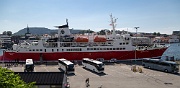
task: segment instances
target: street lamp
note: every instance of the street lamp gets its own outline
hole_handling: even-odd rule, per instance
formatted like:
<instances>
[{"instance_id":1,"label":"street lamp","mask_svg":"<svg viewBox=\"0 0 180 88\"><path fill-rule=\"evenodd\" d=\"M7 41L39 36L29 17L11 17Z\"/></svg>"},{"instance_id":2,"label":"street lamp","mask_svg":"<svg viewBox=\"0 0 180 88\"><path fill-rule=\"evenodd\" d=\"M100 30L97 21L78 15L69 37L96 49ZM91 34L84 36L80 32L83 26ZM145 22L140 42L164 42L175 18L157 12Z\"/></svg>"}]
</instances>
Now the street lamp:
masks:
<instances>
[{"instance_id":1,"label":"street lamp","mask_svg":"<svg viewBox=\"0 0 180 88\"><path fill-rule=\"evenodd\" d=\"M136 65L136 54L137 42L137 31L139 27L134 27L136 30L136 36L135 49L135 67Z\"/></svg>"}]
</instances>

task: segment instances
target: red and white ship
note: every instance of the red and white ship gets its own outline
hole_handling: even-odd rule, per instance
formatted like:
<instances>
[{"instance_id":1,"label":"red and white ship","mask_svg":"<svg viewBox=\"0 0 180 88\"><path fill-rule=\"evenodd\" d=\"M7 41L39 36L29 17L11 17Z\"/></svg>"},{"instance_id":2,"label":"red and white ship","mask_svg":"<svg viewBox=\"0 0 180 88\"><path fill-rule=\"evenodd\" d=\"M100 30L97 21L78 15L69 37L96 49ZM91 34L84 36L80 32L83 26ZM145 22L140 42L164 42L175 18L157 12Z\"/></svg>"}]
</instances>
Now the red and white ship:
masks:
<instances>
[{"instance_id":1,"label":"red and white ship","mask_svg":"<svg viewBox=\"0 0 180 88\"><path fill-rule=\"evenodd\" d=\"M32 42L30 43L26 42L26 41L18 45L16 44L13 45L13 49L4 51L3 58L0 60L20 60L24 61L29 58L31 58L36 61L50 61L57 60L60 58L65 58L69 60L82 60L82 58L88 58L104 60L121 60L146 58L162 56L162 55L168 47L156 44L149 46L143 47L133 46L130 34L117 34L115 33L116 19L113 19L112 14L111 17L111 25L113 29L113 31L111 34L101 35L87 34L89 35L72 35L69 30L68 21L66 25L58 26L59 30L58 31L58 37L56 38L46 40L48 39L43 38L37 42Z\"/></svg>"}]
</instances>

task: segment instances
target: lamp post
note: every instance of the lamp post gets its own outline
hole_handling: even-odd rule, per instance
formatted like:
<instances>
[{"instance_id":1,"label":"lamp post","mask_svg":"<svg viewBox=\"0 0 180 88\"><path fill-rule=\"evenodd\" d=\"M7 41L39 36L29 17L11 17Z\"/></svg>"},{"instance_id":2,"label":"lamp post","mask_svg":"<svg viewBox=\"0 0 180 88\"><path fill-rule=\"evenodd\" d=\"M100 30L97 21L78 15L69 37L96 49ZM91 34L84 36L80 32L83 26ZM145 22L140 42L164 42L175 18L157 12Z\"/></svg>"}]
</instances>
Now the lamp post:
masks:
<instances>
[{"instance_id":1,"label":"lamp post","mask_svg":"<svg viewBox=\"0 0 180 88\"><path fill-rule=\"evenodd\" d=\"M134 27L136 30L136 36L135 49L135 67L136 65L136 56L137 58L136 54L137 42L137 31L139 27Z\"/></svg>"}]
</instances>

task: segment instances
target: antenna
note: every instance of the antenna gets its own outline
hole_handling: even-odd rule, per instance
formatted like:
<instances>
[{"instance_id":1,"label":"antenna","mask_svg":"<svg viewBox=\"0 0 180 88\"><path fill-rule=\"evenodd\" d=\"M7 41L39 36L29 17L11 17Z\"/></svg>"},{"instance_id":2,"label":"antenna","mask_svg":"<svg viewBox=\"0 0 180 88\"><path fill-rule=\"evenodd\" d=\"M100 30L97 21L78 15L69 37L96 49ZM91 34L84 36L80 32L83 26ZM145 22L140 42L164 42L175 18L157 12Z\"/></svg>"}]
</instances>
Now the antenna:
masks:
<instances>
[{"instance_id":1,"label":"antenna","mask_svg":"<svg viewBox=\"0 0 180 88\"><path fill-rule=\"evenodd\" d=\"M66 17L66 22L68 26L68 19Z\"/></svg>"},{"instance_id":2,"label":"antenna","mask_svg":"<svg viewBox=\"0 0 180 88\"><path fill-rule=\"evenodd\" d=\"M127 35L128 33L128 27L127 29Z\"/></svg>"},{"instance_id":3,"label":"antenna","mask_svg":"<svg viewBox=\"0 0 180 88\"><path fill-rule=\"evenodd\" d=\"M29 28L27 23L27 33L29 33Z\"/></svg>"}]
</instances>

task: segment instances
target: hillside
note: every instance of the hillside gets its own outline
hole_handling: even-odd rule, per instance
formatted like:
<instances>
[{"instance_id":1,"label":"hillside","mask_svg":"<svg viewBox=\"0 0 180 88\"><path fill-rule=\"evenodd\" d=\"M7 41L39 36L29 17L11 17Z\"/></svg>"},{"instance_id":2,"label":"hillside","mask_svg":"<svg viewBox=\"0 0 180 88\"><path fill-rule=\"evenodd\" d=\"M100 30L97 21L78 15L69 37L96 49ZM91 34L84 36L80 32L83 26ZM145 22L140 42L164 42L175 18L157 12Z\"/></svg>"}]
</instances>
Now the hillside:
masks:
<instances>
[{"instance_id":1,"label":"hillside","mask_svg":"<svg viewBox=\"0 0 180 88\"><path fill-rule=\"evenodd\" d=\"M41 27L29 27L29 32L34 35L39 35L46 34L50 34L50 33L55 31L56 32L58 31L56 30L51 30L47 28ZM27 28L23 28L25 29L22 29L12 35L23 35L27 32Z\"/></svg>"},{"instance_id":2,"label":"hillside","mask_svg":"<svg viewBox=\"0 0 180 88\"><path fill-rule=\"evenodd\" d=\"M42 27L29 27L29 32L34 35L40 35L47 34L51 34L58 33L58 30L56 29L50 29ZM27 33L27 28L23 28L25 29L22 29L12 35L25 35L23 34ZM83 30L78 30L70 29L70 31L73 35L74 34L78 33Z\"/></svg>"}]
</instances>

